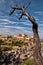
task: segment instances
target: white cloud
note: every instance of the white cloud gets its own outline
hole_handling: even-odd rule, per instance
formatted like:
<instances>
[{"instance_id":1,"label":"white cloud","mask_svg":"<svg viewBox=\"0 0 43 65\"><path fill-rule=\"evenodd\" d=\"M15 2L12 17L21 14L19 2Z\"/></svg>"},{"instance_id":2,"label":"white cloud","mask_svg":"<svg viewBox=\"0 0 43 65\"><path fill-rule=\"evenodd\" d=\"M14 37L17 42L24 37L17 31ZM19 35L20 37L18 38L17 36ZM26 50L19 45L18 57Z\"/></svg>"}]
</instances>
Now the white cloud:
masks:
<instances>
[{"instance_id":1,"label":"white cloud","mask_svg":"<svg viewBox=\"0 0 43 65\"><path fill-rule=\"evenodd\" d=\"M2 23L4 22L0 23L0 25L9 24L7 23Z\"/></svg>"},{"instance_id":2,"label":"white cloud","mask_svg":"<svg viewBox=\"0 0 43 65\"><path fill-rule=\"evenodd\" d=\"M33 12L36 14L43 15L43 11L35 11L37 12Z\"/></svg>"},{"instance_id":3,"label":"white cloud","mask_svg":"<svg viewBox=\"0 0 43 65\"><path fill-rule=\"evenodd\" d=\"M9 24L10 23L12 24L17 23L8 19L0 19L0 21L3 21L0 23L8 23Z\"/></svg>"},{"instance_id":4,"label":"white cloud","mask_svg":"<svg viewBox=\"0 0 43 65\"><path fill-rule=\"evenodd\" d=\"M4 28L0 28L0 33L1 35L8 34L10 31L10 29Z\"/></svg>"},{"instance_id":5,"label":"white cloud","mask_svg":"<svg viewBox=\"0 0 43 65\"><path fill-rule=\"evenodd\" d=\"M31 36L32 32L30 31L28 31L24 29L22 29L18 27L17 31L16 29L14 30L15 29L5 28L0 28L0 34L5 35L3 34L11 35L20 33L24 33L29 35L30 34Z\"/></svg>"},{"instance_id":6,"label":"white cloud","mask_svg":"<svg viewBox=\"0 0 43 65\"><path fill-rule=\"evenodd\" d=\"M10 35L17 34L22 33L20 34L24 33L30 35L34 34L33 33L30 29L29 31L30 27L28 30L26 28L17 26L11 27L16 29L12 29L8 26L4 27L6 28L0 28L0 34L4 35L5 34ZM43 29L39 29L39 32L40 38L43 38Z\"/></svg>"},{"instance_id":7,"label":"white cloud","mask_svg":"<svg viewBox=\"0 0 43 65\"><path fill-rule=\"evenodd\" d=\"M22 22L22 24L30 26L32 25L28 22Z\"/></svg>"},{"instance_id":8,"label":"white cloud","mask_svg":"<svg viewBox=\"0 0 43 65\"><path fill-rule=\"evenodd\" d=\"M4 28L8 28L12 29L10 28L14 29L25 30L32 30L30 28L18 26L4 26Z\"/></svg>"},{"instance_id":9,"label":"white cloud","mask_svg":"<svg viewBox=\"0 0 43 65\"><path fill-rule=\"evenodd\" d=\"M21 24L31 26L31 25L28 21L27 23L27 19L24 23L23 19L22 22L10 21L12 20L6 19L0 19L1 24L17 24L15 25ZM1 23L1 21L2 21L2 22Z\"/></svg>"},{"instance_id":10,"label":"white cloud","mask_svg":"<svg viewBox=\"0 0 43 65\"><path fill-rule=\"evenodd\" d=\"M43 29L43 23L41 24L39 24L40 29L42 27Z\"/></svg>"},{"instance_id":11,"label":"white cloud","mask_svg":"<svg viewBox=\"0 0 43 65\"><path fill-rule=\"evenodd\" d=\"M25 34L32 35L32 28L30 28L31 27L31 23L28 22L28 20L24 21L23 19L22 21L19 22L17 21L17 22L16 21L12 21L6 18L6 19L5 18L0 19L0 21L1 23L0 23L0 27L2 27L2 25L4 25L4 28L0 28L0 34L10 34L11 35L11 34L25 33ZM41 38L43 38L42 34L43 35L43 24L39 24L39 34ZM24 26L20 26L20 24L22 24L26 26L27 25L27 26L30 26L30 27L24 27ZM12 24L12 25L6 25L6 24ZM38 21L39 19L36 18ZM13 24L15 24L13 25ZM2 22L1 21L2 21ZM5 25L4 24L5 24Z\"/></svg>"},{"instance_id":12,"label":"white cloud","mask_svg":"<svg viewBox=\"0 0 43 65\"><path fill-rule=\"evenodd\" d=\"M0 21L4 21L10 23L11 23L11 21L7 19L0 19Z\"/></svg>"}]
</instances>

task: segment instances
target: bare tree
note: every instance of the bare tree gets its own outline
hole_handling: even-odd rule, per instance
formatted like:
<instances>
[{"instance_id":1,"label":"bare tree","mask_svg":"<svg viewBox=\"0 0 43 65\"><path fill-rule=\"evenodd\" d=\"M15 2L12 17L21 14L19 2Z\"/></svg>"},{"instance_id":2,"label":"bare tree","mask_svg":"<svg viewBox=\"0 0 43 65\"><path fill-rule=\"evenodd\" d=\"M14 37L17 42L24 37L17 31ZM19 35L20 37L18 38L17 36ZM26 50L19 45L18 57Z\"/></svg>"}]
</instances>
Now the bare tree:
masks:
<instances>
[{"instance_id":1,"label":"bare tree","mask_svg":"<svg viewBox=\"0 0 43 65\"><path fill-rule=\"evenodd\" d=\"M43 59L41 53L41 45L38 32L38 24L36 22L35 18L32 16L27 12L26 13L26 8L28 8L28 6L25 8L24 6L20 6L16 5L15 7L12 7L12 12L11 10L10 15L12 15L14 11L19 10L23 11L22 12L21 16L18 18L21 19L23 15L27 17L29 19L32 24L32 28L34 41L35 47L34 45L33 54L34 60L36 61L37 65L43 65ZM29 4L30 4L30 3L29 2Z\"/></svg>"}]
</instances>

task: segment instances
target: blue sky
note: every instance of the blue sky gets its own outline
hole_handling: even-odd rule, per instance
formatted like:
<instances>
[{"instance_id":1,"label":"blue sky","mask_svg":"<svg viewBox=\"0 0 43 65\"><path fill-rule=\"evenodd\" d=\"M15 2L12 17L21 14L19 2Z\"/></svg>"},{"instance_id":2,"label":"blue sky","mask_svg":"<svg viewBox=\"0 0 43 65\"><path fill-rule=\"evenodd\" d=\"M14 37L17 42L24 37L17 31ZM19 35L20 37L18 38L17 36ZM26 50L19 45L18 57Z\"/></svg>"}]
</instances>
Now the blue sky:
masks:
<instances>
[{"instance_id":1,"label":"blue sky","mask_svg":"<svg viewBox=\"0 0 43 65\"><path fill-rule=\"evenodd\" d=\"M28 20L26 16L23 16L21 20L18 20L18 16L20 16L21 11L16 11L12 14L14 15L9 16L10 11L12 6L16 6L14 5L18 3L18 6L19 5L23 5L23 4L26 6L27 4L26 3L24 4L25 1L27 1L25 0L23 2L23 0L19 0L19 1L19 3L18 0L0 0L0 35L6 35L4 34L11 35L18 34L19 33L23 33L28 35L32 35L33 34L32 29L32 25L29 20ZM34 19L35 17L37 24L38 22L39 27L38 31L41 39L42 37L43 39L43 0L31 0L31 2L31 3L28 9L27 8L27 12L28 12L32 15L30 16L34 16ZM22 2L21 4L20 1ZM30 0L28 0L29 2Z\"/></svg>"}]
</instances>

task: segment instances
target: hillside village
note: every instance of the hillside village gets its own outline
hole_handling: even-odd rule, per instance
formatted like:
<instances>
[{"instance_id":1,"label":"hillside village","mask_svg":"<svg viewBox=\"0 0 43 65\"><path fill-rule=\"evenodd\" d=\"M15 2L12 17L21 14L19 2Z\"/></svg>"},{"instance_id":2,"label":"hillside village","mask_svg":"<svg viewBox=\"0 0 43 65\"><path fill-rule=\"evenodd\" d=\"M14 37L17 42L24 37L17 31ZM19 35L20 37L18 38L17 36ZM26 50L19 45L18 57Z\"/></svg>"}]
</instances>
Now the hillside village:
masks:
<instances>
[{"instance_id":1,"label":"hillside village","mask_svg":"<svg viewBox=\"0 0 43 65\"><path fill-rule=\"evenodd\" d=\"M30 46L34 46L34 45L33 41L34 42L33 36L29 36L25 34L18 34L10 36L6 35L2 35L4 36L0 35L0 44L3 49L3 47L14 46L12 47L16 46L20 46L27 45L29 44L29 48ZM43 44L43 42L40 43Z\"/></svg>"},{"instance_id":2,"label":"hillside village","mask_svg":"<svg viewBox=\"0 0 43 65\"><path fill-rule=\"evenodd\" d=\"M9 36L5 35L5 36L0 35L0 40L10 43L13 41L11 40L18 41L27 42L31 39L33 39L33 36L31 36L31 37L24 34L16 34L18 35Z\"/></svg>"},{"instance_id":3,"label":"hillside village","mask_svg":"<svg viewBox=\"0 0 43 65\"><path fill-rule=\"evenodd\" d=\"M22 61L26 59L29 59L29 58L32 59L33 57L32 55L33 55L34 44L33 44L34 40L33 40L33 36L28 36L24 34L17 34L17 35L13 35L13 36L7 36L6 34L5 36L0 35L0 49L1 49L1 53L0 53L1 55L0 56L1 56L1 60L0 63L2 63L2 65L4 64L4 61L6 61L5 63L8 63L9 64L10 61L10 64L14 65L15 62L17 61L17 62L20 62L21 63ZM43 52L43 47L42 47L42 51L41 52ZM42 53L43 56L43 53ZM6 58L6 57L8 57ZM16 59L14 60L14 59ZM18 61L17 60L18 59ZM6 60L5 59L6 59ZM13 64L12 63L13 63Z\"/></svg>"},{"instance_id":4,"label":"hillside village","mask_svg":"<svg viewBox=\"0 0 43 65\"><path fill-rule=\"evenodd\" d=\"M4 44L4 46L8 44L11 45L12 44L13 46L13 43L18 44L16 43L20 44L18 43L22 44L20 45L24 44L28 45L26 44L32 42L33 45L33 36L31 36L31 37L24 34L16 34L18 35L9 36L5 35L7 36L1 36L0 34L0 44L1 42L3 46Z\"/></svg>"}]
</instances>

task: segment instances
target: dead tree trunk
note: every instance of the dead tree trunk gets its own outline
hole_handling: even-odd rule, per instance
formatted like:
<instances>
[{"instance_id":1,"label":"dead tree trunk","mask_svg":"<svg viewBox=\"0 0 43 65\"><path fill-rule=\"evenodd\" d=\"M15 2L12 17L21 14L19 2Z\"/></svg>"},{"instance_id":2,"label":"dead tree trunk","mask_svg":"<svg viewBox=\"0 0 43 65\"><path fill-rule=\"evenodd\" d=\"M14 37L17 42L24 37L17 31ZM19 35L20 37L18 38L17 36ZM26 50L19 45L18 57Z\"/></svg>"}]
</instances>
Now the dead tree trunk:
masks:
<instances>
[{"instance_id":1,"label":"dead tree trunk","mask_svg":"<svg viewBox=\"0 0 43 65\"><path fill-rule=\"evenodd\" d=\"M38 25L35 20L33 16L32 18L29 13L27 13L25 8L23 7L15 6L17 7L13 7L13 11L9 14L11 15L15 10L21 10L22 12L22 13L19 19L21 19L23 15L27 16L30 21L32 24L32 28L33 32L34 42L35 46L33 50L33 56L37 64L38 65L43 65L43 59L41 53L41 45L38 33Z\"/></svg>"},{"instance_id":2,"label":"dead tree trunk","mask_svg":"<svg viewBox=\"0 0 43 65\"><path fill-rule=\"evenodd\" d=\"M34 22L32 27L34 40L34 44L35 44L33 52L33 56L35 60L37 65L43 65L43 59L41 53L41 45L38 33L38 27L37 23Z\"/></svg>"}]
</instances>

